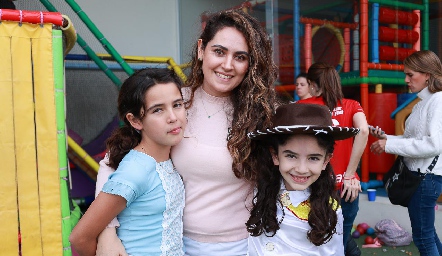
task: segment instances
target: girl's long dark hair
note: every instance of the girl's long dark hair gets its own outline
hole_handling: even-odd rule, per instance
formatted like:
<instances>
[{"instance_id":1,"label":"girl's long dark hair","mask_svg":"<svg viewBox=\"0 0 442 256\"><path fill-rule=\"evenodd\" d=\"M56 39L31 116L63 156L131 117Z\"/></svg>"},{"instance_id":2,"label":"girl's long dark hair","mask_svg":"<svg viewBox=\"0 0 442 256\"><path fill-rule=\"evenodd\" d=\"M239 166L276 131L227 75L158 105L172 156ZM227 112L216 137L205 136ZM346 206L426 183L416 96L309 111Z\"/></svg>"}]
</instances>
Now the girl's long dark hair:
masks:
<instances>
[{"instance_id":1,"label":"girl's long dark hair","mask_svg":"<svg viewBox=\"0 0 442 256\"><path fill-rule=\"evenodd\" d=\"M145 68L138 71L125 80L120 89L118 99L118 110L120 119L124 122L124 125L116 129L108 139L107 138L106 144L109 156L109 161L108 165L114 169L116 169L123 158L128 152L140 143L141 139L141 133L132 127L126 116L127 114L132 113L136 119L142 120L146 109L145 95L151 87L158 84L171 83L176 84L181 93L182 80L171 70L163 68Z\"/></svg>"},{"instance_id":2,"label":"girl's long dark hair","mask_svg":"<svg viewBox=\"0 0 442 256\"><path fill-rule=\"evenodd\" d=\"M261 166L256 166L258 171L257 192L254 198L250 219L246 222L247 229L252 236L258 236L264 233L271 236L275 235L280 228L280 224L277 218L277 207L283 207L279 199L279 195L282 179L278 166L274 166L268 147L269 146L277 152L279 146L285 144L291 135L276 135L266 143L262 143L262 148L268 150L267 160L263 161ZM335 189L335 176L331 164L329 163L316 181L310 186L311 190L311 194L309 200L311 208L308 217L308 222L311 228L307 233L307 237L314 245L319 246L327 242L336 232L337 219L336 208L333 204L339 204L339 199ZM322 134L314 136L320 147L325 148L327 154L333 153L334 147L334 139L330 136Z\"/></svg>"}]
</instances>

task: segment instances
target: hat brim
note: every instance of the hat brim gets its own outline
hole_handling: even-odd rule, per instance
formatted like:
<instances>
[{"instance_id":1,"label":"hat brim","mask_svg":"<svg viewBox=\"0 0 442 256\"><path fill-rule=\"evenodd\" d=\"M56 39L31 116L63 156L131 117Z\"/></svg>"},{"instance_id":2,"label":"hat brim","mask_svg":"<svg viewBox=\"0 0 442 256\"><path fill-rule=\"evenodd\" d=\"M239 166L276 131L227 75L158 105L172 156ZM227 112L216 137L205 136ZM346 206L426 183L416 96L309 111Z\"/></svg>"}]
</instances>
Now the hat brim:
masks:
<instances>
[{"instance_id":1,"label":"hat brim","mask_svg":"<svg viewBox=\"0 0 442 256\"><path fill-rule=\"evenodd\" d=\"M328 134L332 136L336 140L340 140L347 139L353 137L358 134L360 130L358 128L348 127L319 126L301 125L295 125L293 126L279 126L271 128L264 130L260 130L253 132L248 133L248 137L251 139L260 140L264 139L267 137L276 135L287 134L310 134L314 135L323 134Z\"/></svg>"}]
</instances>

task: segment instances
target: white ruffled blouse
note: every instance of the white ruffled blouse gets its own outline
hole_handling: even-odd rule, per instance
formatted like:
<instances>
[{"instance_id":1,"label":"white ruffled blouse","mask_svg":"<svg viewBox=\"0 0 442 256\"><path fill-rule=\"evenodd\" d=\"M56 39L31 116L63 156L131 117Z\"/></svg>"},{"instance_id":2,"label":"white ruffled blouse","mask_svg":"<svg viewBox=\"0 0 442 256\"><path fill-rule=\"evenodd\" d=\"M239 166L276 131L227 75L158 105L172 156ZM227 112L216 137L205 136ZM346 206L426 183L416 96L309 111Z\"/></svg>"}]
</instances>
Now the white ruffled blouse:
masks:
<instances>
[{"instance_id":1,"label":"white ruffled blouse","mask_svg":"<svg viewBox=\"0 0 442 256\"><path fill-rule=\"evenodd\" d=\"M291 203L294 207L293 212L284 206L285 215L279 229L272 238L263 234L257 237L250 236L248 240L248 256L255 256L322 256L326 255L328 256L335 255L339 256L344 255L343 238L343 220L342 211L340 207L335 211L338 217L336 232L328 242L320 246L316 246L309 241L307 237L307 232L311 229L308 223L307 218L309 211L309 207L304 203L310 197L310 188L303 191L288 191ZM282 205L277 210L277 217L279 221L283 216ZM287 191L282 183L280 195Z\"/></svg>"}]
</instances>

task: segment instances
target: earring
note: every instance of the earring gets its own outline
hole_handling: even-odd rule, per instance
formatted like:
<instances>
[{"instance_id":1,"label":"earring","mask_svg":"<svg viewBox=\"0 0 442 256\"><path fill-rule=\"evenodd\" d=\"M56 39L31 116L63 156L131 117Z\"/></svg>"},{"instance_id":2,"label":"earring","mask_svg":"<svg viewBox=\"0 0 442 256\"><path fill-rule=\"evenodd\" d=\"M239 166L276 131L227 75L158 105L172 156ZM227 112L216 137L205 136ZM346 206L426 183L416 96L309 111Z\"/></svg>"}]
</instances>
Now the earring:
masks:
<instances>
[{"instance_id":1,"label":"earring","mask_svg":"<svg viewBox=\"0 0 442 256\"><path fill-rule=\"evenodd\" d=\"M200 57L199 56L198 61L202 61L202 58Z\"/></svg>"},{"instance_id":2,"label":"earring","mask_svg":"<svg viewBox=\"0 0 442 256\"><path fill-rule=\"evenodd\" d=\"M427 86L429 82L427 79L426 82Z\"/></svg>"}]
</instances>

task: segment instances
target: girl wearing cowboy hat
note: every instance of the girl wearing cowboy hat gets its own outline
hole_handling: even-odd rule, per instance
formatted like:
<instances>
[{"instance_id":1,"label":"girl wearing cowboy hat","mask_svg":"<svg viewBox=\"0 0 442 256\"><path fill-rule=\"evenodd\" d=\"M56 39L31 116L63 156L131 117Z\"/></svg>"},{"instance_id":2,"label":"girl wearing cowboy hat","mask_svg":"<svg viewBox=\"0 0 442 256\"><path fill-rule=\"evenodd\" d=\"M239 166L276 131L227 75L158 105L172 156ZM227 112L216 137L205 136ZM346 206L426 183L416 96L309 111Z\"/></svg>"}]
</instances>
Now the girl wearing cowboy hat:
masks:
<instances>
[{"instance_id":1,"label":"girl wearing cowboy hat","mask_svg":"<svg viewBox=\"0 0 442 256\"><path fill-rule=\"evenodd\" d=\"M254 167L258 172L257 186L250 217L246 224L250 234L249 241L248 255L344 255L343 238L343 219L338 196L334 189L336 177L329 162L333 154L335 140L340 140L353 137L358 133L360 129L343 127L333 127L330 111L327 107L315 104L287 104L278 108L272 120L273 126L269 128L249 133L249 139L258 140L261 150L269 152L267 157L256 163Z\"/></svg>"},{"instance_id":2,"label":"girl wearing cowboy hat","mask_svg":"<svg viewBox=\"0 0 442 256\"><path fill-rule=\"evenodd\" d=\"M309 67L307 77L310 83L311 93L313 97L296 102L301 103L318 104L327 106L332 113L333 126L352 126L360 129L360 131L354 139L338 141L335 145L335 151L339 153L331 161L336 177L336 184L335 189L340 191L341 205L344 218L344 247L346 256L357 256L361 255L360 250L351 235L351 230L359 209L359 193L362 191L357 170L360 160L366 146L369 134L367 120L361 105L355 100L344 98L342 90L340 76L334 67L326 63L321 62L317 62Z\"/></svg>"}]
</instances>

